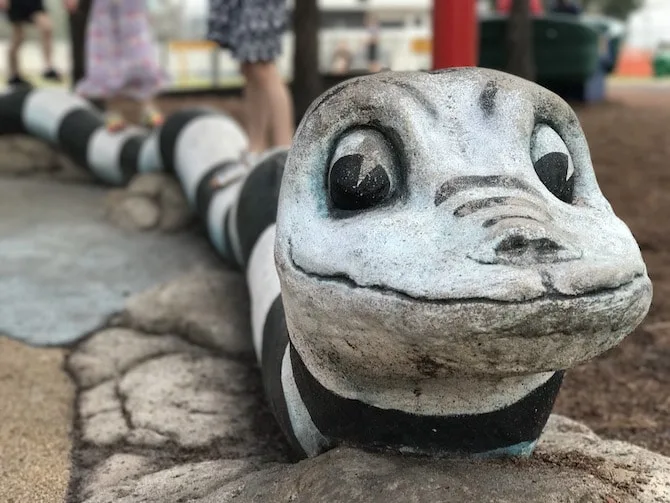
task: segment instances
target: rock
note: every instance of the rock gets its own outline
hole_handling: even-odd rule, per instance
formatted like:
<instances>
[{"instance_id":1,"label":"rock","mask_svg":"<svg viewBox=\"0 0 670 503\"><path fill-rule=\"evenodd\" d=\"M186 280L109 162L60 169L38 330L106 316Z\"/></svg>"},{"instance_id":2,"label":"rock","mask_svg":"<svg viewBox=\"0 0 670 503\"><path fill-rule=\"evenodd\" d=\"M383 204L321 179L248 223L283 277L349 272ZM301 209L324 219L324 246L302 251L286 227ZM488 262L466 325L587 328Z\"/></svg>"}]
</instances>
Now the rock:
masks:
<instances>
[{"instance_id":1,"label":"rock","mask_svg":"<svg viewBox=\"0 0 670 503\"><path fill-rule=\"evenodd\" d=\"M219 453L232 449L237 453L260 454L264 446L257 444L253 423L259 403L261 394L257 379L250 371L249 366L219 358L207 356L199 357L182 354L176 354L155 358L132 369L124 376L119 385L120 392L125 399L125 407L134 427L147 429L168 437L184 448L193 449L216 446Z\"/></svg>"},{"instance_id":2,"label":"rock","mask_svg":"<svg viewBox=\"0 0 670 503\"><path fill-rule=\"evenodd\" d=\"M58 167L57 156L54 150L43 141L27 136L18 136L11 136L0 139L0 173L12 175L27 175L36 173L51 172L55 171Z\"/></svg>"},{"instance_id":3,"label":"rock","mask_svg":"<svg viewBox=\"0 0 670 503\"><path fill-rule=\"evenodd\" d=\"M106 488L118 486L125 482L128 479L136 479L146 474L156 470L158 467L149 459L143 456L125 453L119 453L113 455L98 465L95 469L90 477L82 484L81 498L86 499L100 492Z\"/></svg>"},{"instance_id":4,"label":"rock","mask_svg":"<svg viewBox=\"0 0 670 503\"><path fill-rule=\"evenodd\" d=\"M136 428L131 430L126 437L126 442L131 445L150 447L156 447L164 445L170 441L169 437L161 434L155 431L142 428Z\"/></svg>"},{"instance_id":5,"label":"rock","mask_svg":"<svg viewBox=\"0 0 670 503\"><path fill-rule=\"evenodd\" d=\"M89 388L107 380L120 376L138 362L147 360L158 356L177 353L205 353L201 349L192 345L173 335L151 336L123 328L112 328L97 333L81 343L75 352L70 355L67 361L68 368L78 383L83 388Z\"/></svg>"},{"instance_id":6,"label":"rock","mask_svg":"<svg viewBox=\"0 0 670 503\"><path fill-rule=\"evenodd\" d=\"M90 182L94 180L93 176L83 168L79 166L68 157L42 140L26 135L13 135L0 138L0 174L15 176L38 175L46 175L65 182Z\"/></svg>"},{"instance_id":7,"label":"rock","mask_svg":"<svg viewBox=\"0 0 670 503\"><path fill-rule=\"evenodd\" d=\"M239 355L237 361L172 335L149 335L125 328L110 328L94 334L79 344L66 360L66 365L78 386L79 392L77 403L82 440L90 446L106 447L115 444L148 450L157 453L164 450L174 456L186 452L191 462L194 449L209 456L217 455L233 459L254 456L263 456L271 460L282 458L283 444L273 419L265 406L258 372L250 357Z\"/></svg>"},{"instance_id":8,"label":"rock","mask_svg":"<svg viewBox=\"0 0 670 503\"><path fill-rule=\"evenodd\" d=\"M83 167L74 162L70 157L63 153L57 151L56 156L56 161L58 169L56 176L59 181L75 183L93 183L97 180L92 173L88 171Z\"/></svg>"},{"instance_id":9,"label":"rock","mask_svg":"<svg viewBox=\"0 0 670 503\"><path fill-rule=\"evenodd\" d=\"M212 460L195 463L190 463L151 473L141 473L147 466L141 463L141 470L136 473L134 480L128 480L127 467L106 463L99 468L108 471L115 468L122 474L108 473L102 480L104 484L114 477L122 476L123 483L115 486L95 484L101 477L94 475L86 490L87 497L82 503L122 503L141 502L172 503L197 501L219 487L254 470L254 464L248 461L238 460ZM136 459L129 463L139 463Z\"/></svg>"},{"instance_id":10,"label":"rock","mask_svg":"<svg viewBox=\"0 0 670 503\"><path fill-rule=\"evenodd\" d=\"M174 178L162 173L149 173L135 176L125 189L116 189L111 191L107 200L108 216L109 220L116 225L126 229L141 230L159 229L166 232L172 232L182 230L191 223L193 216L179 184ZM151 204L151 210L148 209Z\"/></svg>"},{"instance_id":11,"label":"rock","mask_svg":"<svg viewBox=\"0 0 670 503\"><path fill-rule=\"evenodd\" d=\"M163 186L169 179L164 175L160 173L149 173L147 174L135 176L130 182L127 187L127 192L131 194L153 198L159 198Z\"/></svg>"},{"instance_id":12,"label":"rock","mask_svg":"<svg viewBox=\"0 0 670 503\"><path fill-rule=\"evenodd\" d=\"M160 217L160 209L157 204L148 198L140 196L127 196L122 190L113 190L105 202L106 218L115 225L123 229L130 230L145 230L152 229L158 224Z\"/></svg>"},{"instance_id":13,"label":"rock","mask_svg":"<svg viewBox=\"0 0 670 503\"><path fill-rule=\"evenodd\" d=\"M116 411L120 409L120 405L117 393L117 385L115 381L109 380L98 385L81 393L79 400L79 412L81 417L85 420L94 416L100 414Z\"/></svg>"},{"instance_id":14,"label":"rock","mask_svg":"<svg viewBox=\"0 0 670 503\"><path fill-rule=\"evenodd\" d=\"M290 502L295 503L347 502L385 503L391 501L433 502L508 503L664 503L670 500L670 459L624 442L602 440L581 424L559 416L552 416L535 456L527 460L435 460L374 454L347 448L337 449L294 465L263 470L227 484L200 501L200 503L221 503L231 501L238 503Z\"/></svg>"},{"instance_id":15,"label":"rock","mask_svg":"<svg viewBox=\"0 0 670 503\"><path fill-rule=\"evenodd\" d=\"M143 331L153 333L171 333L183 335L194 343L224 351L231 354L240 354L252 352L250 338L249 303L243 276L239 273L224 269L216 270L204 269L189 274L145 292L131 297L127 302L124 316L124 323Z\"/></svg>"},{"instance_id":16,"label":"rock","mask_svg":"<svg viewBox=\"0 0 670 503\"><path fill-rule=\"evenodd\" d=\"M162 188L159 199L161 210L161 215L159 228L164 231L176 231L184 228L192 221L193 216L186 199L178 183L173 179L168 178Z\"/></svg>"},{"instance_id":17,"label":"rock","mask_svg":"<svg viewBox=\"0 0 670 503\"><path fill-rule=\"evenodd\" d=\"M98 414L86 419L82 429L82 439L84 442L98 446L109 446L121 442L128 433L129 429L122 414L119 406L116 410L112 410Z\"/></svg>"}]
</instances>

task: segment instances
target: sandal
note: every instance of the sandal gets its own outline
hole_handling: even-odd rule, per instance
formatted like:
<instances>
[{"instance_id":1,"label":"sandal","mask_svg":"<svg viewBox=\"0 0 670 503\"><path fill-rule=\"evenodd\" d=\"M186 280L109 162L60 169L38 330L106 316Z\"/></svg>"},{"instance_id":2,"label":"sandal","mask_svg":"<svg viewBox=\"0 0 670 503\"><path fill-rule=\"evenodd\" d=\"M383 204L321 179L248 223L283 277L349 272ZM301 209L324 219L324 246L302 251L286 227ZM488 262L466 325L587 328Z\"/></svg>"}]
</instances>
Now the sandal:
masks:
<instances>
[{"instance_id":1,"label":"sandal","mask_svg":"<svg viewBox=\"0 0 670 503\"><path fill-rule=\"evenodd\" d=\"M145 112L143 120L143 123L147 128L152 129L162 126L164 122L164 118L163 114L158 111L154 109L150 109Z\"/></svg>"},{"instance_id":2,"label":"sandal","mask_svg":"<svg viewBox=\"0 0 670 503\"><path fill-rule=\"evenodd\" d=\"M105 114L105 125L106 129L110 132L118 132L124 129L127 125L125 118L120 113L114 112L109 112Z\"/></svg>"}]
</instances>

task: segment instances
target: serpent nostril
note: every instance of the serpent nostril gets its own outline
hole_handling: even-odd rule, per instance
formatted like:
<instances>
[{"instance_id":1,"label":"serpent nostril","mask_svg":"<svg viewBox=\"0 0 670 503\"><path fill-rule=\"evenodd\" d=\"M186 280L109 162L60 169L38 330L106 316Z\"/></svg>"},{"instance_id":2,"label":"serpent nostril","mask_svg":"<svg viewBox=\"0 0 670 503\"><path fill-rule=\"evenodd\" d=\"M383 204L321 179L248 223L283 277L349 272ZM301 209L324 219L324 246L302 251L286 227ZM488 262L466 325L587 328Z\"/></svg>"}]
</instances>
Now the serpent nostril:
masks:
<instances>
[{"instance_id":1,"label":"serpent nostril","mask_svg":"<svg viewBox=\"0 0 670 503\"><path fill-rule=\"evenodd\" d=\"M495 248L496 255L510 258L524 255L529 253L536 256L549 255L553 255L564 249L556 242L547 238L530 239L522 235L514 234L502 240Z\"/></svg>"}]
</instances>

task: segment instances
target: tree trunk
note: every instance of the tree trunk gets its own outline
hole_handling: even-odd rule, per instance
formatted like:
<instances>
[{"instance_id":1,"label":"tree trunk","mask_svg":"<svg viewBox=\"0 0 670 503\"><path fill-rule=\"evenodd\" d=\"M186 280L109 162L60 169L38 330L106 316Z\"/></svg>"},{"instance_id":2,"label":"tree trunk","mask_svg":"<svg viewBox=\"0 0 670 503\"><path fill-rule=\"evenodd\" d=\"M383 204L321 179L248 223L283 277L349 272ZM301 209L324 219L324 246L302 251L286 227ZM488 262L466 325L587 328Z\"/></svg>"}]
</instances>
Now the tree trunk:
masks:
<instances>
[{"instance_id":1,"label":"tree trunk","mask_svg":"<svg viewBox=\"0 0 670 503\"><path fill-rule=\"evenodd\" d=\"M78 9L73 13L69 15L69 20L71 43L71 59L72 63L71 80L73 88L76 84L85 74L85 44L87 20L92 0L80 0Z\"/></svg>"},{"instance_id":2,"label":"tree trunk","mask_svg":"<svg viewBox=\"0 0 670 503\"><path fill-rule=\"evenodd\" d=\"M512 5L507 24L506 42L507 54L507 72L519 76L528 80L534 81L536 76L536 71L534 62L533 39L533 31L532 20L530 11L529 0L512 0Z\"/></svg>"},{"instance_id":3,"label":"tree trunk","mask_svg":"<svg viewBox=\"0 0 670 503\"><path fill-rule=\"evenodd\" d=\"M319 49L318 38L320 19L317 0L295 0L293 19L295 45L293 63L293 83L292 87L296 120L300 120L313 100L317 98L323 91L323 85L319 70Z\"/></svg>"}]
</instances>

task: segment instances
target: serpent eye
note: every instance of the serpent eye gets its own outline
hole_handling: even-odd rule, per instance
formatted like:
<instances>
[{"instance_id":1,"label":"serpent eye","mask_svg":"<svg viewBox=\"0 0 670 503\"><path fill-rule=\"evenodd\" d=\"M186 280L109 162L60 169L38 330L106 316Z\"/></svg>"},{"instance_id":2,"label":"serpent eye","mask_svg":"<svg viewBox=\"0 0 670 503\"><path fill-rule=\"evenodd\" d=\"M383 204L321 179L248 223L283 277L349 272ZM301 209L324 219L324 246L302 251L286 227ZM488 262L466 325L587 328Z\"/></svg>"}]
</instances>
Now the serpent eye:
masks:
<instances>
[{"instance_id":1,"label":"serpent eye","mask_svg":"<svg viewBox=\"0 0 670 503\"><path fill-rule=\"evenodd\" d=\"M339 140L330 164L328 175L328 189L332 207L343 210L362 210L370 208L385 201L395 192L397 185L397 163L392 147L381 132L373 129L360 129L346 134Z\"/></svg>"},{"instance_id":2,"label":"serpent eye","mask_svg":"<svg viewBox=\"0 0 670 503\"><path fill-rule=\"evenodd\" d=\"M551 193L563 202L571 203L573 199L574 185L574 165L567 147L559 135L550 127L546 125L538 125L535 130L531 142L531 157L536 174Z\"/></svg>"}]
</instances>

